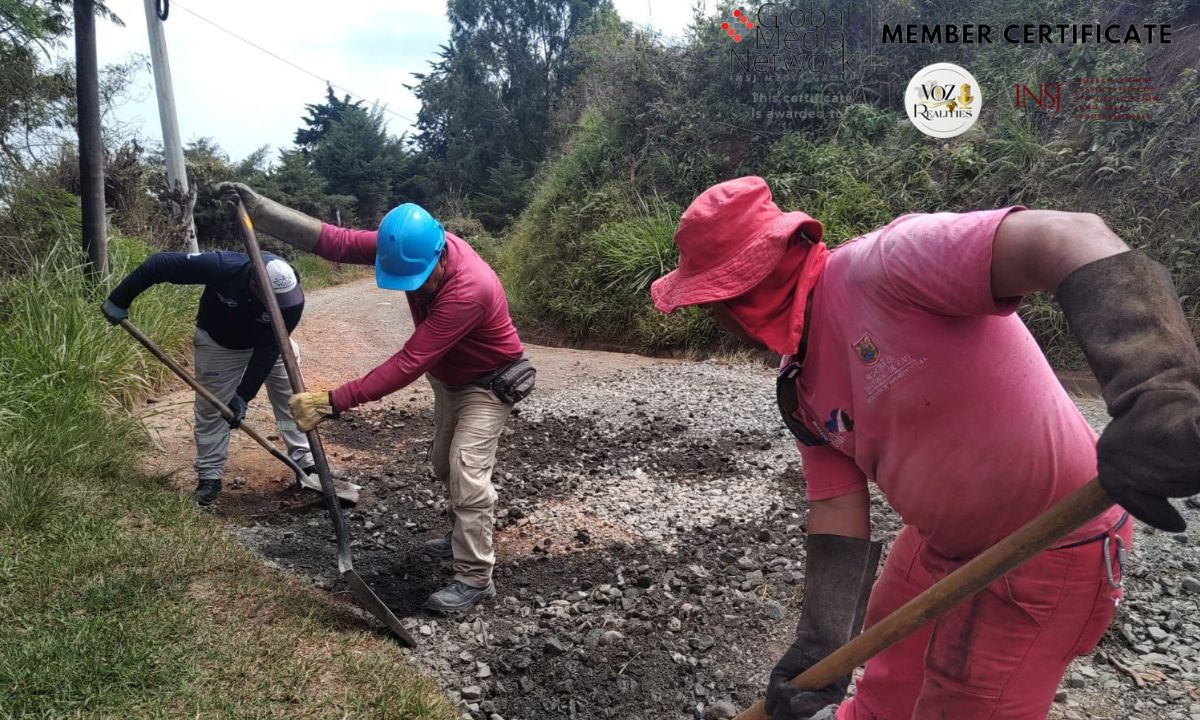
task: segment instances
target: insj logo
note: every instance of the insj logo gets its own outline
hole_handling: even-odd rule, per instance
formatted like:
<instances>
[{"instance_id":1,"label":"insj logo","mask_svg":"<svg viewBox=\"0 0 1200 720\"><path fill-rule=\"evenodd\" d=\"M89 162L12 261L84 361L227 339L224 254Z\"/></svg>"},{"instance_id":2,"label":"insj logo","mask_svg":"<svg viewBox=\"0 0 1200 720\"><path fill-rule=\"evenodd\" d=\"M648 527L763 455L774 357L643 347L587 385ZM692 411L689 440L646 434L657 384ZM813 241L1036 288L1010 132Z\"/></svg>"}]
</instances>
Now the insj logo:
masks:
<instances>
[{"instance_id":1,"label":"insj logo","mask_svg":"<svg viewBox=\"0 0 1200 720\"><path fill-rule=\"evenodd\" d=\"M962 134L978 120L982 103L982 96L978 83L970 73L961 67L950 63L937 63L922 68L911 80L905 94L906 111L911 122L926 135L939 138L950 138Z\"/></svg>"}]
</instances>

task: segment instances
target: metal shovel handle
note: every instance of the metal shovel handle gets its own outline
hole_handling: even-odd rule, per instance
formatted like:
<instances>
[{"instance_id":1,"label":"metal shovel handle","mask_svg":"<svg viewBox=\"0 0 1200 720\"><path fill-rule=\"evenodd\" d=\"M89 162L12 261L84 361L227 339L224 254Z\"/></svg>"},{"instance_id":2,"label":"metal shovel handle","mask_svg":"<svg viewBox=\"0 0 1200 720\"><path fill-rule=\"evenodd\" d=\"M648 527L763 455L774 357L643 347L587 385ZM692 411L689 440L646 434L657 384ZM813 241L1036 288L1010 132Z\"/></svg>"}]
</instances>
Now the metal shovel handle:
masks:
<instances>
[{"instance_id":1,"label":"metal shovel handle","mask_svg":"<svg viewBox=\"0 0 1200 720\"><path fill-rule=\"evenodd\" d=\"M152 354L169 368L201 397L220 412L227 422L235 419L232 410L200 383L180 365L166 354L128 319L124 319L119 323L128 333ZM247 434L274 457L282 462L299 475L303 475L304 471L295 461L280 451L261 435L243 422L238 423L238 428Z\"/></svg>"},{"instance_id":2,"label":"metal shovel handle","mask_svg":"<svg viewBox=\"0 0 1200 720\"><path fill-rule=\"evenodd\" d=\"M1114 503L1094 479L1031 521L930 587L792 680L792 684L802 689L819 689L850 673L869 659L986 587L1037 554L1049 548L1059 539L1110 508ZM736 716L735 720L769 720L761 701Z\"/></svg>"},{"instance_id":3,"label":"metal shovel handle","mask_svg":"<svg viewBox=\"0 0 1200 720\"><path fill-rule=\"evenodd\" d=\"M242 231L244 245L251 260L255 278L268 314L278 349L294 394L305 392L305 386L277 300L274 295L263 257L255 236L252 223L239 199L236 208L238 223ZM337 537L339 571L343 574L354 569L349 544L349 533L345 518L337 498L326 455L318 431L314 428L306 433L329 514Z\"/></svg>"},{"instance_id":4,"label":"metal shovel handle","mask_svg":"<svg viewBox=\"0 0 1200 720\"><path fill-rule=\"evenodd\" d=\"M307 435L330 517L334 525L338 548L338 563L341 576L347 583L353 596L370 612L388 627L401 642L410 647L416 647L416 641L391 611L354 570L349 545L349 533L345 519L335 493L332 477L318 431L315 426ZM261 289L278 346L293 392L305 392L304 384L277 301L274 294L250 218L239 198L236 207L237 218L247 252L251 259L258 285Z\"/></svg>"}]
</instances>

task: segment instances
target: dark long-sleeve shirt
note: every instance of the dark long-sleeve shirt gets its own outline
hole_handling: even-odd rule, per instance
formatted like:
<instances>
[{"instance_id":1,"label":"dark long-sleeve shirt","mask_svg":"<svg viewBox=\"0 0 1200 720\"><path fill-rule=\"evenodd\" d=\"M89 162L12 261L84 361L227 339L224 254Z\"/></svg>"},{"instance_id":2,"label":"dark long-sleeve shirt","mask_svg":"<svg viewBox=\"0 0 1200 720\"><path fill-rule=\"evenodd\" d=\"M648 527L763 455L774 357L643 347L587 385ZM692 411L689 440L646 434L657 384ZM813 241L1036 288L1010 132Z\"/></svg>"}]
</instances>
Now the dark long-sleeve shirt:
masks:
<instances>
[{"instance_id":1,"label":"dark long-sleeve shirt","mask_svg":"<svg viewBox=\"0 0 1200 720\"><path fill-rule=\"evenodd\" d=\"M209 334L216 343L230 349L254 349L236 393L247 401L255 396L278 359L279 353L266 308L253 294L250 283L253 273L252 263L247 254L227 251L200 253L160 252L150 256L124 279L110 295L110 299L120 307L128 308L137 296L153 285L160 283L205 285L196 316L196 326ZM299 324L304 304L303 294L298 285L295 290L277 297L285 324L289 332ZM269 262L278 257L264 252L264 261Z\"/></svg>"}]
</instances>

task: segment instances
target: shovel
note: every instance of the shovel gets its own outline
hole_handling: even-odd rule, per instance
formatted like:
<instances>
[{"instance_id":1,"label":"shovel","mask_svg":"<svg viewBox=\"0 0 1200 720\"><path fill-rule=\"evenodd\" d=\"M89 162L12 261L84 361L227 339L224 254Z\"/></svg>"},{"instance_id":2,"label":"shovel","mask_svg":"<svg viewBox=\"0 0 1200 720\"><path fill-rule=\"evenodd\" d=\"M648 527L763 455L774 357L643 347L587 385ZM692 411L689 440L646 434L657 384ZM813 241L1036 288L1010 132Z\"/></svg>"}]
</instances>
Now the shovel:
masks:
<instances>
[{"instance_id":1,"label":"shovel","mask_svg":"<svg viewBox=\"0 0 1200 720\"><path fill-rule=\"evenodd\" d=\"M227 421L234 417L233 412L222 402L194 378L180 365L164 353L152 341L127 319L121 321L120 325L152 354L166 365L208 403L218 410ZM272 455L283 463L295 473L301 486L313 490L320 491L319 483L311 479L297 463L280 451L262 436L242 421L238 427ZM338 499L351 504L357 504L361 487L355 484L337 480L335 484Z\"/></svg>"},{"instance_id":2,"label":"shovel","mask_svg":"<svg viewBox=\"0 0 1200 720\"><path fill-rule=\"evenodd\" d=\"M348 527L336 497L332 478L318 431L314 427L307 435L329 514L337 537L338 565L342 578L346 580L351 592L367 610L386 625L402 643L410 647L416 647L415 641L393 613L366 584L353 568ZM236 206L237 218L247 252L252 261L256 280L260 288L265 289L262 293L277 343L293 392L298 393L306 390L276 298L270 290L272 286L250 219L239 199Z\"/></svg>"},{"instance_id":3,"label":"shovel","mask_svg":"<svg viewBox=\"0 0 1200 720\"><path fill-rule=\"evenodd\" d=\"M1045 550L1062 537L1108 509L1113 503L1101 487L1098 479L1094 479L1031 521L930 587L920 594L792 680L792 684L801 689L819 689L848 674L872 657L984 588L1035 555ZM761 701L736 716L735 720L769 720Z\"/></svg>"}]
</instances>

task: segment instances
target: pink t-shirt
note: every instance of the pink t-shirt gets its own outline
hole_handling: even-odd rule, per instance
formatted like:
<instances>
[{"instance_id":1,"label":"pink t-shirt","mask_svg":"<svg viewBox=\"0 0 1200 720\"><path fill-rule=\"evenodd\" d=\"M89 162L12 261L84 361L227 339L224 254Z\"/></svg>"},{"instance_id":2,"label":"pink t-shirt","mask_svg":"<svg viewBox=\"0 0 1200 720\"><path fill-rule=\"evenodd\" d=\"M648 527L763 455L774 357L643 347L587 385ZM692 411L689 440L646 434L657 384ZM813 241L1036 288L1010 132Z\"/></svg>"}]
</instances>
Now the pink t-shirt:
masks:
<instances>
[{"instance_id":1,"label":"pink t-shirt","mask_svg":"<svg viewBox=\"0 0 1200 720\"><path fill-rule=\"evenodd\" d=\"M333 404L340 411L381 398L406 386L426 372L448 385L463 385L520 357L524 350L510 316L504 290L495 271L464 241L446 232L446 269L444 279L431 304L421 304L412 293L405 293L416 328L399 352L361 378L347 383L333 391ZM317 255L332 261L370 265L375 263L377 232L353 230L325 224L315 250Z\"/></svg>"},{"instance_id":2,"label":"pink t-shirt","mask_svg":"<svg viewBox=\"0 0 1200 720\"><path fill-rule=\"evenodd\" d=\"M991 211L904 215L887 226L834 249L814 292L807 356L798 379L802 419L830 443L801 449L809 498L816 501L856 492L872 479L907 524L914 526L938 553L951 558L976 555L1096 476L1095 434L1055 377L1034 339L1015 313L1020 298L997 301L991 295L990 270L994 232L1012 208ZM1116 507L1069 536L1076 540L1100 533L1121 516Z\"/></svg>"}]
</instances>

